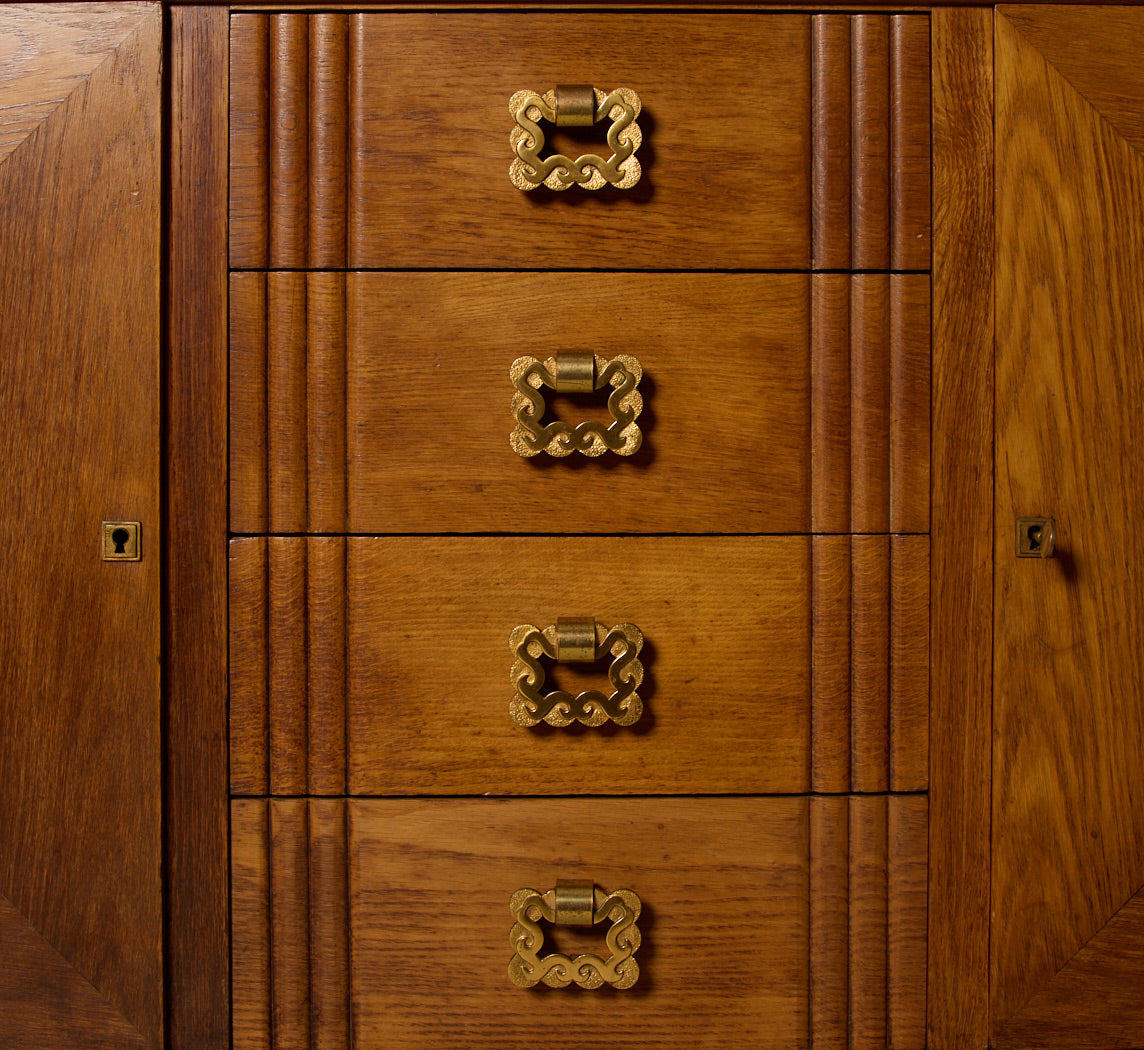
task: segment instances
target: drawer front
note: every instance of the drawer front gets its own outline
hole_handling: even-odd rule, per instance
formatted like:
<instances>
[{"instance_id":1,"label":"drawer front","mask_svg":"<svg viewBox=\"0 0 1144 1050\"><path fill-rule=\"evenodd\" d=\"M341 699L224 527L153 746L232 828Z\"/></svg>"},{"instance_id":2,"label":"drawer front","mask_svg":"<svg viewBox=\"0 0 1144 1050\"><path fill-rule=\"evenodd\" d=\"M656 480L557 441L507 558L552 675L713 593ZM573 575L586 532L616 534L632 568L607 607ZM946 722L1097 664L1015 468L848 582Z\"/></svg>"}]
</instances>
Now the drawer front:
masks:
<instances>
[{"instance_id":1,"label":"drawer front","mask_svg":"<svg viewBox=\"0 0 1144 1050\"><path fill-rule=\"evenodd\" d=\"M250 273L233 275L231 285L231 524L236 532L887 532L926 532L929 520L929 278L916 275ZM633 456L518 456L509 445L513 429L511 365L521 355L544 359L569 348L636 356L643 367L642 445ZM604 395L561 399L548 391L549 409L567 422L608 418Z\"/></svg>"},{"instance_id":2,"label":"drawer front","mask_svg":"<svg viewBox=\"0 0 1144 1050\"><path fill-rule=\"evenodd\" d=\"M322 1047L368 1050L563 1050L613 1050L616 1046L725 1050L841 1045L921 1049L925 1044L926 802L924 796L848 798L513 800L236 800L232 805L235 1050ZM630 888L641 899L638 981L630 990L522 989L509 982L511 897L517 889L551 890L558 878L592 881L607 891ZM545 935L561 949L605 954L602 926L582 932L548 928Z\"/></svg>"},{"instance_id":3,"label":"drawer front","mask_svg":"<svg viewBox=\"0 0 1144 1050\"><path fill-rule=\"evenodd\" d=\"M236 268L718 268L801 269L808 268L927 269L929 246L928 19L924 16L821 16L745 13L372 12L233 16L231 44L231 264ZM512 185L509 99L515 92L588 82L604 90L631 87L642 97L642 179L630 190L521 192ZM552 142L561 151L610 154L601 125L593 141Z\"/></svg>"},{"instance_id":4,"label":"drawer front","mask_svg":"<svg viewBox=\"0 0 1144 1050\"><path fill-rule=\"evenodd\" d=\"M926 788L928 713L928 538L921 536L735 538L248 538L231 543L231 684L233 789L238 793L303 794L619 794L917 790ZM513 658L508 635L520 623L544 628L567 616L589 616L608 627L633 622L644 636L643 715L632 725L521 726L510 717ZM592 687L610 693L606 662L587 671L545 660L549 682L573 692Z\"/></svg>"}]
</instances>

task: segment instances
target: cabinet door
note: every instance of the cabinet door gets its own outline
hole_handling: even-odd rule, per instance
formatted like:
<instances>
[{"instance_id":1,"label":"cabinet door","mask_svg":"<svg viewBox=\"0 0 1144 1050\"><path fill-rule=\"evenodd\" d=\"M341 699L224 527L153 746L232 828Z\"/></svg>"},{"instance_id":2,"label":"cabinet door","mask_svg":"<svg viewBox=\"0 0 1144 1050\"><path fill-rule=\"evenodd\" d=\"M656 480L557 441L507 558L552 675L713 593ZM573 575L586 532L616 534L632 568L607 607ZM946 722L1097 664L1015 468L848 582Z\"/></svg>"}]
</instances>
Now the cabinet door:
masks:
<instances>
[{"instance_id":1,"label":"cabinet door","mask_svg":"<svg viewBox=\"0 0 1144 1050\"><path fill-rule=\"evenodd\" d=\"M160 795L158 416L161 11L158 4L92 3L0 7L0 331L0 707L0 1040L9 1050L158 1048L163 1032ZM142 522L140 561L103 560L103 521Z\"/></svg>"},{"instance_id":2,"label":"cabinet door","mask_svg":"<svg viewBox=\"0 0 1144 1050\"><path fill-rule=\"evenodd\" d=\"M995 657L991 1013L995 1046L1126 1047L1144 1045L1144 646L1141 641L1144 566L1139 524L1144 501L1141 413L1144 391L1144 73L1137 59L1144 44L1144 10L1005 7L997 16L997 336ZM1055 518L1056 554L1050 559L1017 559L1015 518L1028 514Z\"/></svg>"}]
</instances>

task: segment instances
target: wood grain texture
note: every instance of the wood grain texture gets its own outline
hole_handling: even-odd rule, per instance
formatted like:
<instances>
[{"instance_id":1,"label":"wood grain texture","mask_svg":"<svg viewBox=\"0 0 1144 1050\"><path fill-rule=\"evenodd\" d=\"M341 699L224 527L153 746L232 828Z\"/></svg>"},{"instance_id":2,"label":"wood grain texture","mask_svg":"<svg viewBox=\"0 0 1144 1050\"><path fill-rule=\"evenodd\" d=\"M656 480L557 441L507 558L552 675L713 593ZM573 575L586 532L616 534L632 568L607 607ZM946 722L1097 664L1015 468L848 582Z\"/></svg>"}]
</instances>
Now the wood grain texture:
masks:
<instances>
[{"instance_id":1,"label":"wood grain texture","mask_svg":"<svg viewBox=\"0 0 1144 1050\"><path fill-rule=\"evenodd\" d=\"M777 532L820 531L885 531L891 520L903 533L928 530L928 280L921 275L655 275L537 274L529 278L529 309L519 309L518 278L510 274L234 274L231 323L236 407L255 403L270 389L269 432L261 442L252 431L257 410L235 428L232 528L255 533L268 520L275 532L586 531ZM511 452L508 365L522 352L544 357L567 345L587 345L605 354L634 351L644 366L643 448L632 458L522 460ZM568 296L595 303L593 315L572 325L562 321ZM549 398L563 418L581 419L604 407ZM465 456L450 456L424 435L431 424L443 428ZM721 317L717 368L694 348L710 345L712 312ZM266 344L269 378L262 382L248 370ZM263 330L258 286L268 281L270 321ZM551 317L539 346L535 331L537 316ZM624 317L624 341L615 342L615 316Z\"/></svg>"},{"instance_id":2,"label":"wood grain texture","mask_svg":"<svg viewBox=\"0 0 1144 1050\"><path fill-rule=\"evenodd\" d=\"M228 15L224 9L182 6L171 9L169 58L171 103L166 401L166 567L165 668L167 721L166 836L168 1003L168 1050L223 1050L229 1046L227 791L227 486L226 182Z\"/></svg>"},{"instance_id":3,"label":"wood grain texture","mask_svg":"<svg viewBox=\"0 0 1144 1050\"><path fill-rule=\"evenodd\" d=\"M814 795L809 800L810 842L810 870L809 887L810 909L810 1046L817 1050L849 1050L849 896L850 892L849 835L849 800L845 797Z\"/></svg>"},{"instance_id":4,"label":"wood grain texture","mask_svg":"<svg viewBox=\"0 0 1144 1050\"><path fill-rule=\"evenodd\" d=\"M853 790L864 792L887 791L889 778L890 674L890 536L851 537L852 593L851 720L851 780Z\"/></svg>"},{"instance_id":5,"label":"wood grain texture","mask_svg":"<svg viewBox=\"0 0 1144 1050\"><path fill-rule=\"evenodd\" d=\"M229 719L230 788L235 794L256 795L269 793L270 681L269 669L270 633L266 612L269 595L269 556L265 537L230 544L229 585Z\"/></svg>"},{"instance_id":6,"label":"wood grain texture","mask_svg":"<svg viewBox=\"0 0 1144 1050\"><path fill-rule=\"evenodd\" d=\"M933 1050L963 1050L988 1044L988 941L993 523L992 519L993 361L993 21L990 9L935 9L931 14L933 85L934 226L933 287L933 499L930 630L932 687L929 926L929 1038Z\"/></svg>"},{"instance_id":7,"label":"wood grain texture","mask_svg":"<svg viewBox=\"0 0 1144 1050\"><path fill-rule=\"evenodd\" d=\"M6 958L0 972L0 1039L13 1050L39 1050L46 1045L88 1047L159 1047L163 1040L160 616L159 384L161 149L161 12L156 4L5 7L0 12L0 195L7 219L0 227L0 309L6 341L0 360L0 488L7 510L0 525L0 692L0 938ZM135 564L100 561L100 522L141 520L143 560Z\"/></svg>"},{"instance_id":8,"label":"wood grain texture","mask_svg":"<svg viewBox=\"0 0 1144 1050\"><path fill-rule=\"evenodd\" d=\"M1003 1022L995 1044L1001 1047L1062 1047L1079 1045L1124 1048L1140 1044L1140 1019L1144 1014L1144 982L1139 979L1144 970L1144 891L1137 892L1014 1016Z\"/></svg>"},{"instance_id":9,"label":"wood grain texture","mask_svg":"<svg viewBox=\"0 0 1144 1050\"><path fill-rule=\"evenodd\" d=\"M620 800L385 800L273 801L269 806L322 807L323 816L345 809L349 835L341 850L348 865L352 946L353 1046L519 1050L535 1046L597 1050L623 1043L692 1049L695 1045L787 1048L804 1043L807 1029L807 800L773 798L733 800L640 799L638 804ZM606 888L632 888L643 900L640 981L629 995L528 992L513 987L508 980L509 897L518 887L550 888L556 878L589 878ZM346 904L346 884L321 890L310 877L311 915ZM235 857L245 870L258 864L258 846L245 835L234 840ZM448 958L454 982L447 998L425 976ZM236 929L264 921L257 904L235 914ZM267 802L248 800L234 805L262 809ZM256 1038L237 1039L236 1047L261 1045ZM295 938L314 935L304 929L290 933Z\"/></svg>"},{"instance_id":10,"label":"wood grain texture","mask_svg":"<svg viewBox=\"0 0 1144 1050\"><path fill-rule=\"evenodd\" d=\"M278 537L251 537L231 540L230 557L234 602L231 608L231 723L232 791L237 794L316 795L342 794L345 790L346 672L346 539L341 537L301 540Z\"/></svg>"},{"instance_id":11,"label":"wood grain texture","mask_svg":"<svg viewBox=\"0 0 1144 1050\"><path fill-rule=\"evenodd\" d=\"M274 207L277 200L312 243L338 240L336 231L349 224L349 267L641 268L718 267L805 269L810 259L810 102L809 19L802 15L704 17L677 13L477 13L413 11L349 15L346 110L328 110L323 135L346 135L348 192L343 219L334 183L310 182L308 211L301 211L304 186L282 156L283 187L269 181L271 230L286 230ZM543 92L574 74L608 86L633 85L644 99L641 183L631 192L521 193L509 182L509 97L523 87ZM284 98L276 116L273 46L269 127L290 126L296 135L306 128L306 100L296 93ZM282 51L292 85L305 73L305 40L298 36ZM242 217L259 214L258 185L245 180L237 186L234 207ZM256 250L246 254L243 240L230 257L238 269L261 266ZM269 267L298 267L297 255L270 252ZM231 146L258 150L258 136L244 133ZM254 160L240 151L234 161L244 171ZM266 15L271 24L304 15ZM324 198L334 209L325 213L313 205Z\"/></svg>"},{"instance_id":12,"label":"wood grain texture","mask_svg":"<svg viewBox=\"0 0 1144 1050\"><path fill-rule=\"evenodd\" d=\"M272 977L270 926L271 899L269 805L265 800L237 800L231 801L230 838L232 858L230 868L232 921L230 929L230 954L233 995L233 1050L273 1050L273 1034L269 989L273 986Z\"/></svg>"},{"instance_id":13,"label":"wood grain texture","mask_svg":"<svg viewBox=\"0 0 1144 1050\"><path fill-rule=\"evenodd\" d=\"M812 203L813 207L812 266L816 269L848 269L851 264L851 207L852 185L851 160L851 17L838 14L814 14L811 19L811 42L813 94L812 129Z\"/></svg>"},{"instance_id":14,"label":"wood grain texture","mask_svg":"<svg viewBox=\"0 0 1144 1050\"><path fill-rule=\"evenodd\" d=\"M592 769L610 756L609 791L705 792L806 791L813 754L817 790L883 790L890 777L890 740L901 770L925 770L925 609L915 608L929 570L925 537L904 537L891 562L888 537L817 537L813 600L809 541L804 538L565 538L557 545L544 538L311 538L238 538L230 544L237 599L231 622L251 633L235 649L269 643L269 657L243 656L232 690L232 716L241 726L257 725L262 703L256 669L268 666L272 791L277 794L341 793L345 772L342 738L349 717L349 789L354 793L576 793L592 782ZM646 635L645 717L630 730L523 730L509 722L509 631L519 623L546 625L570 609L582 609L605 623L636 622ZM259 769L263 739L254 731L233 739L235 769ZM468 710L478 730L458 741L449 716L424 722L424 710ZM259 613L250 612L264 549L270 547L269 603ZM891 608L908 608L912 618L891 641ZM708 761L729 747L756 760L727 764ZM812 599L818 640L810 668ZM539 603L534 578L538 570L549 579ZM892 606L896 594L911 596L910 605Z\"/></svg>"},{"instance_id":15,"label":"wood grain texture","mask_svg":"<svg viewBox=\"0 0 1144 1050\"><path fill-rule=\"evenodd\" d=\"M308 532L342 532L347 519L346 494L347 487L346 334L346 278L344 274L316 273L306 277L306 428L307 432L305 472L307 484L307 512Z\"/></svg>"},{"instance_id":16,"label":"wood grain texture","mask_svg":"<svg viewBox=\"0 0 1144 1050\"><path fill-rule=\"evenodd\" d=\"M347 807L339 801L311 800L307 806L309 838L309 881L310 973L309 977L312 1047L316 1050L348 1050L350 1036L350 945L351 939L348 892Z\"/></svg>"},{"instance_id":17,"label":"wood grain texture","mask_svg":"<svg viewBox=\"0 0 1144 1050\"><path fill-rule=\"evenodd\" d=\"M235 531L257 533L268 531L270 513L268 447L268 326L267 279L263 274L245 273L230 275L229 302L229 498L231 526Z\"/></svg>"},{"instance_id":18,"label":"wood grain texture","mask_svg":"<svg viewBox=\"0 0 1144 1050\"><path fill-rule=\"evenodd\" d=\"M329 12L309 16L309 103L310 239L308 259L310 268L337 268L346 266L346 225L348 70L348 15Z\"/></svg>"},{"instance_id":19,"label":"wood grain texture","mask_svg":"<svg viewBox=\"0 0 1144 1050\"><path fill-rule=\"evenodd\" d=\"M850 1045L854 1050L873 1050L888 1046L887 1032L888 874L888 808L885 796L851 796L848 801L849 819L849 952L854 961L849 974L849 1023Z\"/></svg>"},{"instance_id":20,"label":"wood grain texture","mask_svg":"<svg viewBox=\"0 0 1144 1050\"><path fill-rule=\"evenodd\" d=\"M891 267L895 270L929 270L931 262L930 26L927 15L904 14L890 16L890 59L891 125L890 129Z\"/></svg>"},{"instance_id":21,"label":"wood grain texture","mask_svg":"<svg viewBox=\"0 0 1144 1050\"><path fill-rule=\"evenodd\" d=\"M851 28L852 124L852 266L860 270L888 270L890 266L891 182L890 126L891 118L889 42L889 20L885 15L853 15Z\"/></svg>"},{"instance_id":22,"label":"wood grain texture","mask_svg":"<svg viewBox=\"0 0 1144 1050\"><path fill-rule=\"evenodd\" d=\"M890 346L891 280L888 275L874 274L852 277L850 330L851 338L851 482L852 498L851 529L863 533L885 533L889 531L890 507L891 394L890 385L892 355Z\"/></svg>"},{"instance_id":23,"label":"wood grain texture","mask_svg":"<svg viewBox=\"0 0 1144 1050\"><path fill-rule=\"evenodd\" d=\"M267 297L266 374L267 406L268 520L272 532L304 532L308 523L307 447L307 275L289 272L268 274L266 278Z\"/></svg>"},{"instance_id":24,"label":"wood grain texture","mask_svg":"<svg viewBox=\"0 0 1144 1050\"><path fill-rule=\"evenodd\" d=\"M850 538L845 536L815 536L812 540L812 628L811 787L814 792L846 792L851 787L851 713L852 617L844 613L852 608L852 563Z\"/></svg>"},{"instance_id":25,"label":"wood grain texture","mask_svg":"<svg viewBox=\"0 0 1144 1050\"><path fill-rule=\"evenodd\" d=\"M229 113L229 247L231 260L242 260L248 267L265 268L269 265L269 131L270 21L261 15L236 14L230 18Z\"/></svg>"},{"instance_id":26,"label":"wood grain texture","mask_svg":"<svg viewBox=\"0 0 1144 1050\"><path fill-rule=\"evenodd\" d=\"M923 1050L927 1046L926 1003L928 838L928 798L923 795L890 796L887 803L887 881L888 914L887 927L887 1046L896 1050Z\"/></svg>"},{"instance_id":27,"label":"wood grain texture","mask_svg":"<svg viewBox=\"0 0 1144 1050\"><path fill-rule=\"evenodd\" d=\"M890 537L889 736L889 789L896 792L925 791L929 785L930 684L929 679L930 549L928 535L895 535Z\"/></svg>"},{"instance_id":28,"label":"wood grain texture","mask_svg":"<svg viewBox=\"0 0 1144 1050\"><path fill-rule=\"evenodd\" d=\"M810 798L810 1045L817 1050L859 1050L864 1047L922 1050L926 1045L926 955L927 801L924 795L815 797Z\"/></svg>"},{"instance_id":29,"label":"wood grain texture","mask_svg":"<svg viewBox=\"0 0 1144 1050\"><path fill-rule=\"evenodd\" d=\"M1144 159L1138 145L1053 64L1067 44L1101 57L1121 32L1144 43L1144 19L1139 12L1090 25L1079 38L1076 20L1046 8L1033 38L1003 15L997 21L998 178L997 452L994 728L992 1011L995 1040L1014 1046L1006 1026L1044 996L1053 999L1080 953L1096 947L1110 921L1144 885L1144 664L1130 611L1144 602L1132 523L1144 491L1136 437L1144 380L1138 351L1144 332L1139 280L1144 250L1137 233L1144 210ZM1090 983L1090 1006L1071 1018L1057 1007L1060 1030L1041 1018L1039 1045L1069 1045L1086 1012L1137 993L1144 975L1139 952L1108 961L1101 985ZM1045 562L1020 562L1012 556L1012 520L1025 513L1050 513L1056 520L1057 556ZM1144 1011L1118 1016L1119 1046L1144 1042Z\"/></svg>"},{"instance_id":30,"label":"wood grain texture","mask_svg":"<svg viewBox=\"0 0 1144 1050\"><path fill-rule=\"evenodd\" d=\"M896 533L925 533L930 529L931 349L930 278L926 275L895 275L890 278L890 372L889 529Z\"/></svg>"},{"instance_id":31,"label":"wood grain texture","mask_svg":"<svg viewBox=\"0 0 1144 1050\"><path fill-rule=\"evenodd\" d=\"M811 16L812 92L812 267L817 270L928 270L930 266L930 158L929 15L817 14Z\"/></svg>"},{"instance_id":32,"label":"wood grain texture","mask_svg":"<svg viewBox=\"0 0 1144 1050\"><path fill-rule=\"evenodd\" d=\"M811 525L814 532L850 532L852 508L851 448L851 332L850 311L855 279L846 275L816 274L811 277Z\"/></svg>"},{"instance_id":33,"label":"wood grain texture","mask_svg":"<svg viewBox=\"0 0 1144 1050\"><path fill-rule=\"evenodd\" d=\"M294 13L274 16L269 19L268 133L269 251L270 264L276 268L302 268L306 266L309 231L309 135L308 108L309 64L308 59L309 15Z\"/></svg>"}]
</instances>

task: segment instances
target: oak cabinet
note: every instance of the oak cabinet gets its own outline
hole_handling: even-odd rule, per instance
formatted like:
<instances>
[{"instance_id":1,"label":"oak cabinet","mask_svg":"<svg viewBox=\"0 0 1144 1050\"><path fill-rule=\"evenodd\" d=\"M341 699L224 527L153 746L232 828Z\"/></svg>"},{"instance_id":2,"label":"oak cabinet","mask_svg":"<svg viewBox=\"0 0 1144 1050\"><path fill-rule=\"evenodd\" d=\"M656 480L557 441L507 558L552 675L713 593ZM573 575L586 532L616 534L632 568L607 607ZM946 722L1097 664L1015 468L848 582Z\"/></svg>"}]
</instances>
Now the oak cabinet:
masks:
<instances>
[{"instance_id":1,"label":"oak cabinet","mask_svg":"<svg viewBox=\"0 0 1144 1050\"><path fill-rule=\"evenodd\" d=\"M1135 408L1140 399L1141 19L1138 9L1037 5L860 14L723 8L247 10L218 5L105 4L0 8L0 180L13 220L4 229L6 479L3 704L0 1025L8 1045L190 1048L578 1046L1144 1046L1142 684L1138 673ZM641 180L629 190L520 191L509 181L511 94L583 80L641 92ZM572 615L641 625L643 715L634 725L515 725L509 632ZM513 892L571 879L641 894L639 980L628 990L517 988L509 979ZM510 445L513 360L575 350L640 358L642 447L633 456L519 458ZM142 562L100 562L99 525L142 520ZM1016 559L1014 523L1032 514L1054 519L1055 558ZM545 928L557 951L600 951L605 931ZM557 419L607 418L604 405L560 395L549 404ZM607 672L555 664L549 674L573 693ZM594 130L554 129L555 148L595 148Z\"/></svg>"}]
</instances>

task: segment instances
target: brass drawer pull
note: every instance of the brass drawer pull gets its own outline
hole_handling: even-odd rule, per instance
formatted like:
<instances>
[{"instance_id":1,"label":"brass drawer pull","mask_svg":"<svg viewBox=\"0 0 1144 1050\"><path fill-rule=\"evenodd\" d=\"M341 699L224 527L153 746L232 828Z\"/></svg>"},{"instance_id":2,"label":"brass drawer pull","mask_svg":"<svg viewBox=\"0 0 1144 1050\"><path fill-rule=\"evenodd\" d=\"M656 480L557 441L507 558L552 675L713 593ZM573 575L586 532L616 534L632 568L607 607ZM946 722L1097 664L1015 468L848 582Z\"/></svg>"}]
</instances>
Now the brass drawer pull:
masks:
<instances>
[{"instance_id":1,"label":"brass drawer pull","mask_svg":"<svg viewBox=\"0 0 1144 1050\"><path fill-rule=\"evenodd\" d=\"M542 630L531 624L518 625L510 634L509 644L515 659L510 672L515 694L510 702L510 716L515 724L530 728L543 721L555 727L565 727L576 721L596 727L612 719L619 726L633 725L643 712L642 700L636 690L643 681L644 668L638 657L643 645L643 634L634 624L621 624L608 628L590 619L561 619ZM560 690L544 693L546 674L541 658L559 662L593 662L609 655L613 658L607 673L614 692L609 697L597 690L587 690L575 696Z\"/></svg>"},{"instance_id":2,"label":"brass drawer pull","mask_svg":"<svg viewBox=\"0 0 1144 1050\"><path fill-rule=\"evenodd\" d=\"M554 889L542 894L527 888L516 891L510 901L510 910L515 921L510 934L510 944L514 952L508 967L510 981L520 988L530 988L541 982L552 987L566 987L574 983L585 989L599 988L606 983L618 989L627 989L636 984L640 968L634 956L642 941L636 922L642 909L640 899L633 891L620 889L610 894L589 882L558 880ZM613 923L604 937L610 956L605 960L596 955L584 954L573 957L557 953L540 956L544 941L544 932L539 924L541 920L556 925L590 926L609 920Z\"/></svg>"},{"instance_id":3,"label":"brass drawer pull","mask_svg":"<svg viewBox=\"0 0 1144 1050\"><path fill-rule=\"evenodd\" d=\"M509 437L511 446L518 455L526 458L544 452L556 457L563 457L577 451L588 457L597 457L609 451L622 456L631 456L642 444L642 434L636 422L643 407L642 395L637 388L643 374L642 367L635 357L621 354L611 359L581 351L559 351L543 362L531 357L519 357L510 367L510 378L515 388L510 407L517 424ZM613 420L609 426L590 420L574 425L559 421L541 423L547 407L543 391L546 387L558 393L590 393L608 389L607 404Z\"/></svg>"},{"instance_id":4,"label":"brass drawer pull","mask_svg":"<svg viewBox=\"0 0 1144 1050\"><path fill-rule=\"evenodd\" d=\"M543 185L552 190L564 190L573 185L595 191L608 184L625 190L638 184L642 169L635 154L642 141L642 132L636 120L643 106L636 91L622 87L606 93L589 85L560 85L542 95L526 90L513 94L508 105L516 122L510 134L510 142L516 155L510 167L510 180L518 189L529 191ZM590 126L606 118L612 121L606 138L613 155L607 160L596 154L586 154L575 159L559 154L544 158L540 156L545 146L545 135L540 121L555 126Z\"/></svg>"}]
</instances>

